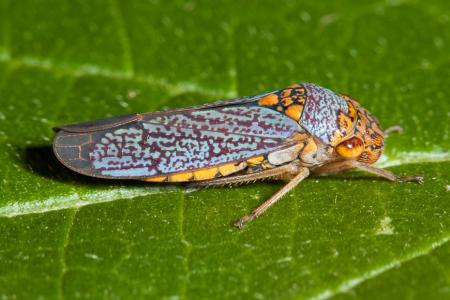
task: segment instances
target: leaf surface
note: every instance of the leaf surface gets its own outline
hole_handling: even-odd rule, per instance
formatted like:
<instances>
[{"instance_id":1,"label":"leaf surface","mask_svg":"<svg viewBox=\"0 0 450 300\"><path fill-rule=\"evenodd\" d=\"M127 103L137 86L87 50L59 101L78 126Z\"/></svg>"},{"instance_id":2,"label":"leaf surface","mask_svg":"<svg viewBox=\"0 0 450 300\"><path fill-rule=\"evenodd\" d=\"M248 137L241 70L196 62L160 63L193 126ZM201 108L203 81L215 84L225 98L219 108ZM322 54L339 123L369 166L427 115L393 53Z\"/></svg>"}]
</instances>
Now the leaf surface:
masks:
<instances>
[{"instance_id":1,"label":"leaf surface","mask_svg":"<svg viewBox=\"0 0 450 300\"><path fill-rule=\"evenodd\" d=\"M304 2L282 1L262 4L258 1L150 1L0 1L0 299L127 298L192 299L323 299L374 298L448 299L450 292L450 233L449 160L450 64L448 53L450 39L448 5L446 1L365 1ZM358 172L308 179L264 215L241 232L231 227L231 222L258 205L281 187L281 183L260 183L241 187L192 190L177 186L98 180L73 174L57 162L50 148L54 126L110 116L184 106L267 91L302 81L312 82L355 97L379 119L384 128L398 124L406 132L388 137L386 153L379 164L400 175L425 175L424 185L390 183Z\"/></svg>"}]
</instances>

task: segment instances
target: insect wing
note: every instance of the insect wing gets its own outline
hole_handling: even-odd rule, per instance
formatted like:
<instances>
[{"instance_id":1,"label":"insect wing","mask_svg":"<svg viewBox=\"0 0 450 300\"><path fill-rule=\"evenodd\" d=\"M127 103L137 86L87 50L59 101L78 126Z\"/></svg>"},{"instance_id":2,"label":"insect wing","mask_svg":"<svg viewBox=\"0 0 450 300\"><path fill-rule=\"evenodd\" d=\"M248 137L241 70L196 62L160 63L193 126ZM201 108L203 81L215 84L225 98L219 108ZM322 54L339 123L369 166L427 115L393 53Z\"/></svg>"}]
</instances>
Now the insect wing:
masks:
<instances>
[{"instance_id":1,"label":"insect wing","mask_svg":"<svg viewBox=\"0 0 450 300\"><path fill-rule=\"evenodd\" d=\"M299 129L299 125L293 120L284 115L270 109L249 104L239 105L235 99L230 101L201 107L162 112L132 115L75 125L60 127L54 143L54 151L61 162L74 171L91 176L107 178L134 178L139 179L213 167L234 162L238 162L293 145L289 138Z\"/></svg>"}]
</instances>

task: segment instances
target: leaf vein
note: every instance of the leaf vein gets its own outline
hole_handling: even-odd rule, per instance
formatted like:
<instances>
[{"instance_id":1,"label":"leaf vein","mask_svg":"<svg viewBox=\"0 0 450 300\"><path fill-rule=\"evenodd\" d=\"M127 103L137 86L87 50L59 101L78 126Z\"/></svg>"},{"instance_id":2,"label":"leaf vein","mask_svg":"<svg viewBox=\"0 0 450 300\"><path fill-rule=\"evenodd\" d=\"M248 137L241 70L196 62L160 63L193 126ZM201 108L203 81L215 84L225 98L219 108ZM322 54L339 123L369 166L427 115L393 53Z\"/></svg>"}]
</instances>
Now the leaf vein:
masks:
<instances>
[{"instance_id":1,"label":"leaf vein","mask_svg":"<svg viewBox=\"0 0 450 300\"><path fill-rule=\"evenodd\" d=\"M112 12L114 18L118 29L118 33L120 41L121 41L124 52L124 65L126 70L126 74L129 74L129 76L134 76L134 66L131 48L131 44L128 36L128 32L125 25L122 13L121 12L117 0L111 0L111 4Z\"/></svg>"},{"instance_id":2,"label":"leaf vein","mask_svg":"<svg viewBox=\"0 0 450 300\"><path fill-rule=\"evenodd\" d=\"M135 82L165 88L173 96L181 93L190 92L200 93L216 97L235 97L234 91L217 89L218 88L211 89L194 82L190 82L186 81L182 82L172 83L165 79L156 77L149 74L143 75L132 75L128 72L110 69L97 65L88 63L79 65L55 61L47 58L42 58L34 56L24 56L12 58L5 50L2 55L0 51L0 62L8 63L20 67L28 67L46 70L59 74L77 77L90 76L99 76L119 80L130 80Z\"/></svg>"},{"instance_id":3,"label":"leaf vein","mask_svg":"<svg viewBox=\"0 0 450 300\"><path fill-rule=\"evenodd\" d=\"M68 269L67 268L66 262L67 248L69 244L71 232L74 224L74 221L79 210L78 208L72 210L72 211L68 216L68 224L63 236L61 251L60 255L61 273L58 286L59 299L64 299L63 290L63 288L64 278Z\"/></svg>"},{"instance_id":4,"label":"leaf vein","mask_svg":"<svg viewBox=\"0 0 450 300\"><path fill-rule=\"evenodd\" d=\"M396 259L389 262L381 266L375 268L366 272L360 276L348 279L339 284L336 288L332 289L327 289L323 290L312 296L306 299L313 300L319 300L328 299L338 294L347 292L353 289L363 283L367 281L375 278L392 269L400 266L405 263L429 254L434 250L446 244L450 239L450 235L442 237L441 239L430 244L418 251L413 252L406 256L400 259Z\"/></svg>"}]
</instances>

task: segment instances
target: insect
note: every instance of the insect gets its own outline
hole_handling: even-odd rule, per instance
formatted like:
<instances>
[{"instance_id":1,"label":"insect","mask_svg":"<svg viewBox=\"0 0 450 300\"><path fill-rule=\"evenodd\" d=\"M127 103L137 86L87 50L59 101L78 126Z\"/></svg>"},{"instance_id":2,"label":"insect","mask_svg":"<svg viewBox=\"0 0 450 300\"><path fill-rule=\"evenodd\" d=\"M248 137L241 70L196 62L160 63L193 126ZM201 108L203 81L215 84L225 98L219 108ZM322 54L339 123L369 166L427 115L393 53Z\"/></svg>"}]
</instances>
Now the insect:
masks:
<instances>
[{"instance_id":1,"label":"insect","mask_svg":"<svg viewBox=\"0 0 450 300\"><path fill-rule=\"evenodd\" d=\"M355 168L380 176L392 181L410 181L421 182L422 176L399 177L388 171L371 165L379 159L384 147L384 135L396 129L382 131L376 119L353 98L310 83L300 83L278 90L257 95L175 110L127 115L55 128L56 134L53 145L54 152L60 162L70 169L81 174L100 178L141 180L151 182L195 182L198 186L225 185L247 183L263 179L288 180L287 184L261 205L235 223L241 229L245 223L258 217L310 174L332 173Z\"/></svg>"}]
</instances>

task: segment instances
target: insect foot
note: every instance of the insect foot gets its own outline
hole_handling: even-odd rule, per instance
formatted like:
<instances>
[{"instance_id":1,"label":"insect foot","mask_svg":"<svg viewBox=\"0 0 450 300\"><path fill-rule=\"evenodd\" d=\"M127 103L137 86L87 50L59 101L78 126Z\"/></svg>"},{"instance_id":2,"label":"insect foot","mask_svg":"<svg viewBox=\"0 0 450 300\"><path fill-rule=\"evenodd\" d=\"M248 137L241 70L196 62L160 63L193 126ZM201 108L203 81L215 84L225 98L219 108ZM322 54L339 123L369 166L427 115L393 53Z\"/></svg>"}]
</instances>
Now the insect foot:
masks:
<instances>
[{"instance_id":1,"label":"insect foot","mask_svg":"<svg viewBox=\"0 0 450 300\"><path fill-rule=\"evenodd\" d=\"M234 223L234 226L240 229L244 229L243 228L245 224L245 223L249 222L255 219L256 217L257 216L253 213L251 213L241 218Z\"/></svg>"},{"instance_id":2,"label":"insect foot","mask_svg":"<svg viewBox=\"0 0 450 300\"><path fill-rule=\"evenodd\" d=\"M424 182L424 177L422 176L397 176L396 179L397 181L402 182L415 182L419 184L423 184Z\"/></svg>"}]
</instances>

